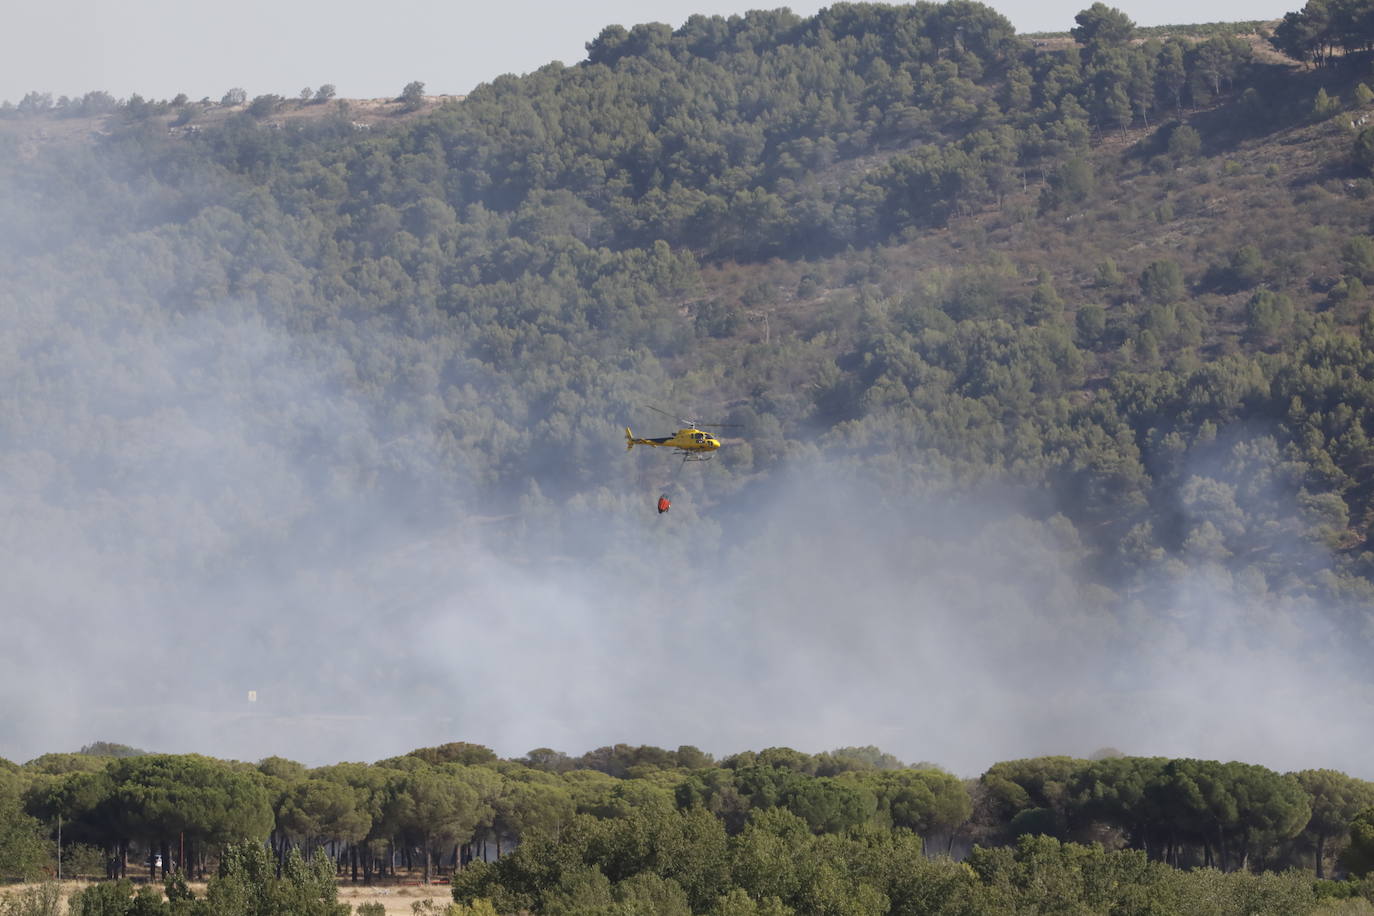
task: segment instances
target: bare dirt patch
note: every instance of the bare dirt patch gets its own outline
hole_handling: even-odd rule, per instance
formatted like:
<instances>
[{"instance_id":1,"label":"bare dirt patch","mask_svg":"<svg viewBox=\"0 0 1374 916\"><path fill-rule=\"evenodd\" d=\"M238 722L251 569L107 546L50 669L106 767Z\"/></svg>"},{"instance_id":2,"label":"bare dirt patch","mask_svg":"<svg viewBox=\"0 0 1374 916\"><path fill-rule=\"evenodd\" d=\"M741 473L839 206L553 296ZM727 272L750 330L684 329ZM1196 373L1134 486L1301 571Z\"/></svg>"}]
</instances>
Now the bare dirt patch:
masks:
<instances>
[{"instance_id":1,"label":"bare dirt patch","mask_svg":"<svg viewBox=\"0 0 1374 916\"><path fill-rule=\"evenodd\" d=\"M432 901L432 912L441 913L453 899L448 885L435 885L425 886L418 884L357 885L343 880L339 886L338 900L356 910L359 905L380 902L388 916L415 913L415 904L424 905L425 901ZM93 883L89 881L62 881L58 885L64 911L71 895ZM21 893L27 889L37 887L35 884L0 885L0 898ZM198 898L204 897L206 890L205 882L192 882L191 889Z\"/></svg>"},{"instance_id":2,"label":"bare dirt patch","mask_svg":"<svg viewBox=\"0 0 1374 916\"><path fill-rule=\"evenodd\" d=\"M370 903L382 903L387 914L410 914L414 912L414 904L433 900L434 912L442 912L452 900L450 889L447 885L416 886L362 886L346 884L340 887L339 900L352 906L355 910L360 905Z\"/></svg>"}]
</instances>

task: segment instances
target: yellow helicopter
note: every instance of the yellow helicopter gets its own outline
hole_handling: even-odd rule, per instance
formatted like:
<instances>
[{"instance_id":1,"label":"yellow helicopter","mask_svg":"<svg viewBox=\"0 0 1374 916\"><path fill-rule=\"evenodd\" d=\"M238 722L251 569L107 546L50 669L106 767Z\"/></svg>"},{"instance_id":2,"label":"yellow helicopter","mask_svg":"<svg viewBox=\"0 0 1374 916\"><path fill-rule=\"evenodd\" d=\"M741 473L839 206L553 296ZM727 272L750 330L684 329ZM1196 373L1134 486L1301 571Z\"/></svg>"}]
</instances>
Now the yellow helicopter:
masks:
<instances>
[{"instance_id":1,"label":"yellow helicopter","mask_svg":"<svg viewBox=\"0 0 1374 916\"><path fill-rule=\"evenodd\" d=\"M636 438L629 427L625 429L627 450L632 450L635 445L672 448L683 456L683 462L709 460L714 456L710 454L721 447L721 441L705 429L734 428L727 424L704 424L695 420L675 418L686 426L670 436L647 438ZM650 406L650 409L669 417L673 415Z\"/></svg>"}]
</instances>

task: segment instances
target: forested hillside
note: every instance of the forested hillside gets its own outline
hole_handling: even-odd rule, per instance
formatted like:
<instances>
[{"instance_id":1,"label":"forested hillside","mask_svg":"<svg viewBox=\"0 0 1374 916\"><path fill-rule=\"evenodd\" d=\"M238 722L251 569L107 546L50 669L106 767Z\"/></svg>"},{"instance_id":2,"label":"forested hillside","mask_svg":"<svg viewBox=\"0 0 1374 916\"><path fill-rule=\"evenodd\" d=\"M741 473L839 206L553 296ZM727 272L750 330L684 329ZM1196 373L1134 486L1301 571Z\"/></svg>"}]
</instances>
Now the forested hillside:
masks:
<instances>
[{"instance_id":1,"label":"forested hillside","mask_svg":"<svg viewBox=\"0 0 1374 916\"><path fill-rule=\"evenodd\" d=\"M199 103L123 101L94 136L70 141L55 126L102 101L26 97L0 124L54 124L44 143L1 129L0 491L7 604L18 609L1 653L15 741L34 750L89 727L55 713L81 708L147 745L270 749L272 740L315 742L298 756L363 756L360 740L423 743L428 728L451 726L494 743L683 734L702 745L841 743L853 729L970 773L994 759L1100 747L1356 769L1370 722L1371 553L1374 363L1370 62L1364 6L1293 12L1267 38L1249 25L1138 34L1124 14L1098 4L1078 15L1071 41L1026 41L991 7L956 3L837 4L808 19L780 10L602 30L580 63L495 79L463 100L384 129L356 130L347 113L275 123L272 97L194 132ZM663 434L647 405L738 426L710 465L623 451L623 427ZM655 519L651 502L668 489L676 508Z\"/></svg>"}]
</instances>

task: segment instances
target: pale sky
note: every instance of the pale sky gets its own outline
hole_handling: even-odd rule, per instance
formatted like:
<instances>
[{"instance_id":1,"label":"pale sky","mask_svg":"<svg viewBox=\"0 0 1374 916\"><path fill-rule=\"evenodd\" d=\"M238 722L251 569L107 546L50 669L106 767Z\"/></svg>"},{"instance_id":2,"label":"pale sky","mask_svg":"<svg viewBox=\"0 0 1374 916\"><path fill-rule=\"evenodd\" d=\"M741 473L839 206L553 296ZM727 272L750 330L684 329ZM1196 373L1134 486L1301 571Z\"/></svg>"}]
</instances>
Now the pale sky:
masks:
<instances>
[{"instance_id":1,"label":"pale sky","mask_svg":"<svg viewBox=\"0 0 1374 916\"><path fill-rule=\"evenodd\" d=\"M422 80L429 94L461 94L504 73L527 73L555 59L571 65L585 57L585 45L607 25L660 21L676 27L694 13L729 15L774 6L741 0L592 0L580 3L556 3L545 0L497 0L493 2L398 0L385 4L343 0L246 0L235 3L209 3L204 0L17 0L5 4L0 23L9 41L0 59L0 100L19 101L29 90L76 97L96 89L123 98L134 92L150 99L170 98L179 93L218 100L230 87L242 87L250 97L271 92L293 98L304 87L332 83L341 97L367 98L397 95L410 80ZM1141 25L1270 19L1303 5L1299 0L1166 0L1113 3ZM1003 0L991 3L1022 32L1067 30L1091 0ZM792 3L792 11L807 17L829 3Z\"/></svg>"}]
</instances>

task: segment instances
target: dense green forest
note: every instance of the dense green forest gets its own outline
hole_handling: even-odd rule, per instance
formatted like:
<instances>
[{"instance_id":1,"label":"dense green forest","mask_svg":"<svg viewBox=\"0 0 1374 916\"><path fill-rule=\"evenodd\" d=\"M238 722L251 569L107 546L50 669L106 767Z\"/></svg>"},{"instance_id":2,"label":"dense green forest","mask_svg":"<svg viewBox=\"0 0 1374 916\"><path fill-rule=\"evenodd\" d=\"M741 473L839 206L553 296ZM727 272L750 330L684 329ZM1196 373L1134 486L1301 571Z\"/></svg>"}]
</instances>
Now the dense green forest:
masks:
<instances>
[{"instance_id":1,"label":"dense green forest","mask_svg":"<svg viewBox=\"0 0 1374 916\"><path fill-rule=\"evenodd\" d=\"M1200 760L1126 757L1107 749L1092 759L1052 757L1000 762L976 779L963 780L928 764L909 765L871 745L812 755L781 747L738 753L717 761L695 747L605 746L575 757L544 747L505 761L486 747L458 741L371 764L342 763L313 768L275 756L251 765L194 755L160 755L102 742L74 754L54 753L0 768L0 868L7 875L53 874L60 839L64 872L118 879L80 891L70 904L72 913L348 913L336 900L336 880L385 883L406 875L449 875L460 912L865 914L1064 912L1272 913L1365 912L1373 900L1374 784L1328 769L1281 774L1261 766ZM125 877L149 878L137 895ZM210 875L199 897L187 883Z\"/></svg>"},{"instance_id":2,"label":"dense green forest","mask_svg":"<svg viewBox=\"0 0 1374 916\"><path fill-rule=\"evenodd\" d=\"M989 6L953 3L837 4L807 18L782 10L603 29L581 63L492 80L462 100L364 131L324 87L310 99L24 99L0 110L0 594L12 613L0 649L0 747L18 760L107 726L141 744L248 758L367 759L457 733L501 747L685 738L710 748L871 740L982 779L960 841L986 847L923 878L878 870L883 859L954 835L892 814L891 794L933 792L928 769L895 781L809 765L654 763L672 778L608 771L597 785L663 790L649 820L602 818L472 872L469 895L559 913L664 893L696 912L824 912L813 892L872 913L940 885L970 913L1013 904L1041 863L1096 869L1192 899L1220 880L1235 894L1336 894L1244 868L1329 865L1354 815L1313 835L1294 785L1319 766L1369 773L1374 493L1373 101L1368 2L1311 3L1274 25L1138 30L1122 12L1095 3L1061 38L1025 39ZM668 423L647 406L736 427L709 465L624 450L623 428L657 436ZM657 831L698 831L720 857L691 879L642 867ZM1252 779L1279 800L1256 822L1238 822L1231 784ZM1149 815L1108 795L1187 783ZM104 792L140 765L114 761L67 787ZM511 782L544 785L548 768L492 764L464 762ZM265 772L198 761L266 800ZM770 885L764 854L820 865ZM1128 763L1040 756L1125 747ZM241 835L282 830L269 800ZM11 811L34 779L29 764L8 778ZM127 826L93 844L168 840ZM1215 866L1227 877L1164 871L1170 865ZM1092 896L1085 911L1133 907Z\"/></svg>"}]
</instances>

